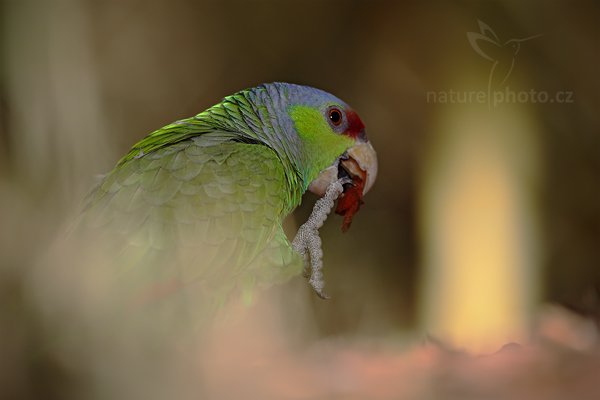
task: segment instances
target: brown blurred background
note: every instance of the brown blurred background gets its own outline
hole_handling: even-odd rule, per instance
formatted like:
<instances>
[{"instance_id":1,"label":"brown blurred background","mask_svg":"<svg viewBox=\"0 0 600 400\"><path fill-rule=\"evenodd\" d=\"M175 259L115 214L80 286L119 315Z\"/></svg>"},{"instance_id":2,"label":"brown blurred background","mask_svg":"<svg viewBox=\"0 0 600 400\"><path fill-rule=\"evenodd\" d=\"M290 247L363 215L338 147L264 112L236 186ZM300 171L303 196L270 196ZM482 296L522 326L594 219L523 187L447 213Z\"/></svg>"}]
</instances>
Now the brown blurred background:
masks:
<instances>
[{"instance_id":1,"label":"brown blurred background","mask_svg":"<svg viewBox=\"0 0 600 400\"><path fill-rule=\"evenodd\" d=\"M0 302L9 309L0 319L0 329L16 325L15 338L35 334L35 321L29 321L30 305L20 289L20 275L61 228L65 218L75 210L97 174L105 173L143 135L172 121L198 113L232 92L264 82L285 81L314 86L332 92L352 105L361 116L379 156L380 175L348 234L339 233L340 218L329 220L323 232L327 288L333 299L327 303L310 296L319 336L361 335L388 336L419 328L427 234L419 220L423 210L423 177L447 115L474 111L484 120L495 120L495 112L482 105L428 103L427 92L484 90L491 64L475 52L467 40L467 32L478 31L478 19L491 26L502 41L540 34L544 35L521 45L508 85L515 90L572 91L573 103L521 103L513 107L535 127L521 157L533 159L532 177L518 184L532 202L522 212L534 212L535 252L533 264L540 293L536 302L556 302L600 319L600 75L600 6L594 1L438 1L430 3L381 1L64 1L5 0L0 3L0 264ZM308 215L314 198L308 197L296 216L299 223ZM507 153L524 149L518 135Z\"/></svg>"}]
</instances>

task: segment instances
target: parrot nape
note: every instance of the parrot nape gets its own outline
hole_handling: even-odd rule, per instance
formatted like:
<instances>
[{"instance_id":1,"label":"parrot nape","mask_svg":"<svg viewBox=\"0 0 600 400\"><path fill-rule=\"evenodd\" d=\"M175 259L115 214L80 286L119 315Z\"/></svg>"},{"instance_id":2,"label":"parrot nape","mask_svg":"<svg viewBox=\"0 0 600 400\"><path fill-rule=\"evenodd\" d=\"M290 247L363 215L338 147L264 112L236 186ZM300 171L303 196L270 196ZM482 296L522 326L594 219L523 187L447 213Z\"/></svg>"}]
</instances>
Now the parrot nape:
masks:
<instances>
[{"instance_id":1,"label":"parrot nape","mask_svg":"<svg viewBox=\"0 0 600 400\"><path fill-rule=\"evenodd\" d=\"M305 229L293 249L282 228L282 220L299 205L303 194L308 190L325 197L329 187L337 187L326 213L339 195L337 213L344 215L343 230L347 229L354 214L362 203L362 197L373 185L377 170L376 155L366 135L363 123L355 111L335 96L315 88L285 83L271 83L244 90L224 98L221 102L193 117L177 121L150 134L135 145L101 181L88 197L82 217L84 226L102 230L114 243L110 250L118 261L119 278L128 283L132 297L144 301L172 296L180 291L193 295L206 307L216 309L234 292L245 298L253 289L284 281L303 272L302 249L320 251L320 240ZM324 296L318 283L320 276L310 281L319 295Z\"/></svg>"}]
</instances>

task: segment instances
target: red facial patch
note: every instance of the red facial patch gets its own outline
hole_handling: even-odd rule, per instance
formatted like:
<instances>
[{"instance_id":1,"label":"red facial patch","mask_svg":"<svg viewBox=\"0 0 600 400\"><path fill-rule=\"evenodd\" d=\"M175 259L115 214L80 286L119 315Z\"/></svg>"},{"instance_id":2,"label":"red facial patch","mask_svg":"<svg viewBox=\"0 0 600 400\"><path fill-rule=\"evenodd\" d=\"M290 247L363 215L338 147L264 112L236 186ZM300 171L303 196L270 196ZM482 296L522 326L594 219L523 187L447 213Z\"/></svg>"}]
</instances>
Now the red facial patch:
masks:
<instances>
[{"instance_id":1,"label":"red facial patch","mask_svg":"<svg viewBox=\"0 0 600 400\"><path fill-rule=\"evenodd\" d=\"M350 137L354 139L359 138L366 140L365 127L363 123L357 113L351 109L346 110L346 115L348 123L348 127L343 134Z\"/></svg>"}]
</instances>

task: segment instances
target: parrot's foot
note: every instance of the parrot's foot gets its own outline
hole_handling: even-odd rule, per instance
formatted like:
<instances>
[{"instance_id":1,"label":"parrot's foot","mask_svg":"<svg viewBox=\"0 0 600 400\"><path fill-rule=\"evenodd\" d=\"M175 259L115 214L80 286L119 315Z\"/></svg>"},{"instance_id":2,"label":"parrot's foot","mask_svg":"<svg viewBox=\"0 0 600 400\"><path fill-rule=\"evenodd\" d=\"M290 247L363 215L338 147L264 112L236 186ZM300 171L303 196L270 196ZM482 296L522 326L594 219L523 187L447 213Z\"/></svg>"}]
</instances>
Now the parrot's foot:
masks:
<instances>
[{"instance_id":1,"label":"parrot's foot","mask_svg":"<svg viewBox=\"0 0 600 400\"><path fill-rule=\"evenodd\" d=\"M315 203L313 210L307 221L301 225L292 243L293 249L299 253L304 259L304 276L309 278L309 282L319 297L326 299L330 297L323 291L324 283L322 271L323 264L322 260L323 252L321 246L322 242L318 230L322 226L333 207L335 201L344 190L343 185L352 181L347 178L342 178L329 185L324 196Z\"/></svg>"}]
</instances>

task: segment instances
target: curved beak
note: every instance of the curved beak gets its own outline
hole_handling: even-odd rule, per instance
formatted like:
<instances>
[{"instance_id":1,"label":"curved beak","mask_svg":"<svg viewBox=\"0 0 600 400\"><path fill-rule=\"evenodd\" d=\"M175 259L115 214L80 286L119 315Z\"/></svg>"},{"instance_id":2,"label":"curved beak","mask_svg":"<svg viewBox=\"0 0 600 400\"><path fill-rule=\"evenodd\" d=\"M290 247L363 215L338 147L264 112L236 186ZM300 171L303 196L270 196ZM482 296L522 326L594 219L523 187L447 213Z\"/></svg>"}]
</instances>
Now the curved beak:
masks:
<instances>
[{"instance_id":1,"label":"curved beak","mask_svg":"<svg viewBox=\"0 0 600 400\"><path fill-rule=\"evenodd\" d=\"M333 182L345 176L350 178L355 186L363 187L361 195L366 194L372 187L376 179L378 167L376 152L369 141L358 141L355 145L350 148L331 166L322 171L318 177L309 185L309 190L319 196L323 196L328 186Z\"/></svg>"},{"instance_id":2,"label":"curved beak","mask_svg":"<svg viewBox=\"0 0 600 400\"><path fill-rule=\"evenodd\" d=\"M348 172L353 180L359 176L364 182L363 195L369 191L373 185L376 179L378 169L377 156L375 151L369 141L365 142L360 142L350 148L347 152L349 159L347 160L341 160L342 167Z\"/></svg>"},{"instance_id":3,"label":"curved beak","mask_svg":"<svg viewBox=\"0 0 600 400\"><path fill-rule=\"evenodd\" d=\"M320 174L309 186L309 190L319 196L323 196L330 184L342 178L349 178L351 183L344 184L344 192L338 197L338 201L335 213L344 216L342 227L343 232L348 230L352 222L353 218L363 203L362 198L370 189L373 185L376 179L378 166L376 153L371 144L365 140L358 140L355 145L350 148L341 156L336 161L333 165L323 170Z\"/></svg>"}]
</instances>

